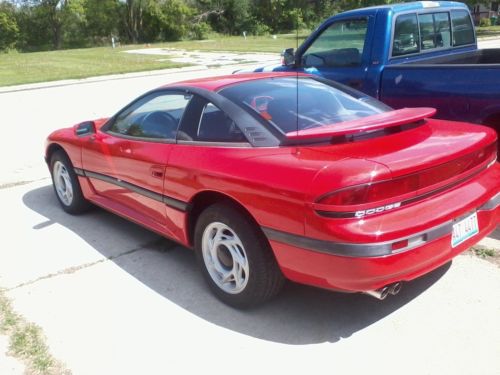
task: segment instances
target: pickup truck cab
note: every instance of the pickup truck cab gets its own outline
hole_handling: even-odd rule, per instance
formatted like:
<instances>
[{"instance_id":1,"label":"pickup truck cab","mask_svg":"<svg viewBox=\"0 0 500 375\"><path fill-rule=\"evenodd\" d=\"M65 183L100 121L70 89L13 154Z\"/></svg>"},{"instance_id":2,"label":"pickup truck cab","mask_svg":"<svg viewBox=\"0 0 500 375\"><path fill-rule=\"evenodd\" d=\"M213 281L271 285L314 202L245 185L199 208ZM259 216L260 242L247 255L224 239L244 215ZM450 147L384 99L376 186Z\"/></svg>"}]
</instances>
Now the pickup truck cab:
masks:
<instances>
[{"instance_id":1,"label":"pickup truck cab","mask_svg":"<svg viewBox=\"0 0 500 375\"><path fill-rule=\"evenodd\" d=\"M319 75L352 87L378 99L394 108L413 107L433 107L437 109L436 118L465 121L489 125L499 132L500 122L500 49L479 50L471 16L467 6L459 2L433 1L416 2L386 5L353 10L338 14L328 19L315 30L296 51L289 49L284 51L282 65L260 68L254 71L298 71Z\"/></svg>"}]
</instances>

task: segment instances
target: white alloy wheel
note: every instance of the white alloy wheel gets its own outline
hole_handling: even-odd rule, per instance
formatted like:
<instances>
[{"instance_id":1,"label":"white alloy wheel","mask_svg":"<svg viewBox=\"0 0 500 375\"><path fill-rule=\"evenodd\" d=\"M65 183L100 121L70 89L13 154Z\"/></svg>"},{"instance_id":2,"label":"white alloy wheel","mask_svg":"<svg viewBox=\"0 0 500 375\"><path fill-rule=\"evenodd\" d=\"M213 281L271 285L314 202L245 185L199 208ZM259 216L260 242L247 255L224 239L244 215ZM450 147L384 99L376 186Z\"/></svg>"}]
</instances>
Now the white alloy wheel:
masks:
<instances>
[{"instance_id":1,"label":"white alloy wheel","mask_svg":"<svg viewBox=\"0 0 500 375\"><path fill-rule=\"evenodd\" d=\"M213 222L206 227L203 233L202 242L202 254L204 263L209 274L216 285L226 293L235 294L241 293L245 288L249 279L249 264L246 252L242 242L234 230L225 224L220 222Z\"/></svg>"},{"instance_id":2,"label":"white alloy wheel","mask_svg":"<svg viewBox=\"0 0 500 375\"><path fill-rule=\"evenodd\" d=\"M66 166L60 161L56 161L53 166L53 170L54 184L57 194L62 203L66 206L70 206L73 201L73 188L70 176Z\"/></svg>"}]
</instances>

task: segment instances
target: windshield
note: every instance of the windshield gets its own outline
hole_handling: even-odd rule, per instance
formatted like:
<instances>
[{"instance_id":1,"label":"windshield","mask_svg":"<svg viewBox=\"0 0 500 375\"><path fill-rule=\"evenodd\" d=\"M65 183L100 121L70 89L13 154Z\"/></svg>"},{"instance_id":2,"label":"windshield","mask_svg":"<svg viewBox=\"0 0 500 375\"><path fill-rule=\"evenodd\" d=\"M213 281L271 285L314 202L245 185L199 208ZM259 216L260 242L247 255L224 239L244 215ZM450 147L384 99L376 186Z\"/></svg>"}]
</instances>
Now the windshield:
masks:
<instances>
[{"instance_id":1,"label":"windshield","mask_svg":"<svg viewBox=\"0 0 500 375\"><path fill-rule=\"evenodd\" d=\"M261 79L231 86L220 91L219 93L229 99L250 111L256 113L273 125L283 133L320 127L357 119L392 110L392 109L374 99L364 96L357 98L339 89L309 77L281 77L277 78Z\"/></svg>"}]
</instances>

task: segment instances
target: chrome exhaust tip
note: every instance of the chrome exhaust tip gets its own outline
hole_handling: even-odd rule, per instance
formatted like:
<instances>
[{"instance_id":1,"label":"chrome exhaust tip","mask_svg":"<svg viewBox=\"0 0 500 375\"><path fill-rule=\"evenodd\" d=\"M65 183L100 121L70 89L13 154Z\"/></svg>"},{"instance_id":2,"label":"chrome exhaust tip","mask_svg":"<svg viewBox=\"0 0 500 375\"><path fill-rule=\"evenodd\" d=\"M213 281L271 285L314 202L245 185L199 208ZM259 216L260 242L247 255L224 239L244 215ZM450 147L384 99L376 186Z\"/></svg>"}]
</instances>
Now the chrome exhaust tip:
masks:
<instances>
[{"instance_id":1,"label":"chrome exhaust tip","mask_svg":"<svg viewBox=\"0 0 500 375\"><path fill-rule=\"evenodd\" d=\"M398 294L401 290L402 288L402 284L401 282L398 282L388 285L376 290L371 290L363 292L363 293L371 296L380 300L384 300L389 294L394 295Z\"/></svg>"},{"instance_id":2,"label":"chrome exhaust tip","mask_svg":"<svg viewBox=\"0 0 500 375\"><path fill-rule=\"evenodd\" d=\"M400 282L398 282L391 285L390 285L389 289L389 293L392 295L396 295L400 292L402 288L402 283Z\"/></svg>"},{"instance_id":3,"label":"chrome exhaust tip","mask_svg":"<svg viewBox=\"0 0 500 375\"><path fill-rule=\"evenodd\" d=\"M386 286L385 287L375 290L365 291L364 293L380 300L383 300L388 296L390 287Z\"/></svg>"}]
</instances>

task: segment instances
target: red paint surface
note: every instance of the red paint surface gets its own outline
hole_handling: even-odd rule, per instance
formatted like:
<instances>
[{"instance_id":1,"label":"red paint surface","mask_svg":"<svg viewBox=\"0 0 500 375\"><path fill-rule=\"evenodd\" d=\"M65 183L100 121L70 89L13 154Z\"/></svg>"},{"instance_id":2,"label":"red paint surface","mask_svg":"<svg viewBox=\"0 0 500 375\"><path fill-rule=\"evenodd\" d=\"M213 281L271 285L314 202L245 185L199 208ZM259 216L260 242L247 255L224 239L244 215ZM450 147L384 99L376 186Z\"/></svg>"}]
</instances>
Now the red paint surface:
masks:
<instances>
[{"instance_id":1,"label":"red paint surface","mask_svg":"<svg viewBox=\"0 0 500 375\"><path fill-rule=\"evenodd\" d=\"M319 216L316 209L328 210L333 208L317 204L317 198L330 192L355 185L378 182L442 166L455 168L453 161L483 149L495 141L496 134L487 127L436 120L426 120L426 124L410 130L356 142L326 145L247 148L156 143L120 139L99 131L105 120L96 122L97 132L95 136L77 137L72 128L59 130L50 135L47 145L58 144L67 152L74 166L111 176L157 193L190 203L201 193L216 192L242 205L259 225L289 233L326 241L366 244L397 240L429 229L475 210L497 194L500 188L500 164L486 161L477 166L473 176L468 176L472 170L446 174L444 179L420 191L411 192L413 197L467 177L457 185L404 207L365 218L336 219ZM285 275L294 281L334 289L357 291L373 289L395 281L410 280L434 269L464 250L496 228L500 217L500 207L478 213L480 233L455 249L451 249L449 235L412 250L384 257L356 258L327 255L272 241L272 248ZM80 177L83 193L91 201L187 246L192 246L187 225L190 214L168 207L161 203L108 183L91 178ZM191 85L213 90L240 82L284 74L239 75L191 81ZM428 116L432 110L418 110L394 113L372 126L385 126L393 121L409 121ZM408 198L402 195L388 199L393 202ZM369 208L362 204L348 208L354 210ZM366 127L372 129L368 119L364 119ZM343 130L355 128L351 123ZM158 172L163 172L163 178L158 178ZM312 131L301 133L307 137Z\"/></svg>"}]
</instances>

